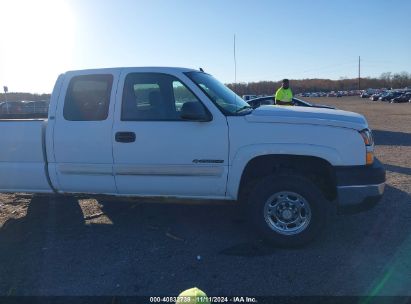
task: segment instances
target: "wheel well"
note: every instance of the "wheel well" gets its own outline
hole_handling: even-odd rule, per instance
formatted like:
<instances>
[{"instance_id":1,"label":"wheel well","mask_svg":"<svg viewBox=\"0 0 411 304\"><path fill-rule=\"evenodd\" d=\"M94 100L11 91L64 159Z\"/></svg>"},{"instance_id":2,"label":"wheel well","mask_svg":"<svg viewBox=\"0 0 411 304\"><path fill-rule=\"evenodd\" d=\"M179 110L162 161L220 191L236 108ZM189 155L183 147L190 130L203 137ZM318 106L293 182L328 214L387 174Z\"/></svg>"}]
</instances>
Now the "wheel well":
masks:
<instances>
[{"instance_id":1,"label":"wheel well","mask_svg":"<svg viewBox=\"0 0 411 304\"><path fill-rule=\"evenodd\" d=\"M248 162L242 174L238 196L240 200L246 200L249 192L258 180L259 180L263 177L274 174L285 173L299 174L309 179L315 184L316 184L323 193L326 199L331 200L336 199L336 180L333 166L327 161L319 157L292 155L262 155L254 158Z\"/></svg>"}]
</instances>

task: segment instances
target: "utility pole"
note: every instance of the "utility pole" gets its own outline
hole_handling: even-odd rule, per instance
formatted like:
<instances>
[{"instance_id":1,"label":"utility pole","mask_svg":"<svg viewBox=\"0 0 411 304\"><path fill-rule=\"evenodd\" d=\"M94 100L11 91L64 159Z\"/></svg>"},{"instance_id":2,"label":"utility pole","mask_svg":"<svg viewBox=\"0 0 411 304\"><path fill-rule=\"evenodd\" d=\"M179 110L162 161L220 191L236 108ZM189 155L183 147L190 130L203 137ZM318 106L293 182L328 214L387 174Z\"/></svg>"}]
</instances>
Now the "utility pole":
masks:
<instances>
[{"instance_id":1,"label":"utility pole","mask_svg":"<svg viewBox=\"0 0 411 304\"><path fill-rule=\"evenodd\" d=\"M361 90L361 60L359 55L358 68L358 90Z\"/></svg>"}]
</instances>

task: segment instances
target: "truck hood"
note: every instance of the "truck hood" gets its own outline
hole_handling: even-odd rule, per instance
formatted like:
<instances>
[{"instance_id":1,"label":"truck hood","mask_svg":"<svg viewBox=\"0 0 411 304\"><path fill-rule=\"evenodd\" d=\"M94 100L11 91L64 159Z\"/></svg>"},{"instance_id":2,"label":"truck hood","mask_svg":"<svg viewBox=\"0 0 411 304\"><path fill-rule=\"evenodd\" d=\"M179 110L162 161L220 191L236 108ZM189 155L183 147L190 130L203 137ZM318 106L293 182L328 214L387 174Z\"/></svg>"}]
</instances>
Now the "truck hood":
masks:
<instances>
[{"instance_id":1,"label":"truck hood","mask_svg":"<svg viewBox=\"0 0 411 304\"><path fill-rule=\"evenodd\" d=\"M360 114L341 110L322 108L291 106L283 106L267 105L265 106L261 106L245 117L249 122L264 123L285 123L325 125L355 129L359 131L368 128L368 124L364 116Z\"/></svg>"}]
</instances>

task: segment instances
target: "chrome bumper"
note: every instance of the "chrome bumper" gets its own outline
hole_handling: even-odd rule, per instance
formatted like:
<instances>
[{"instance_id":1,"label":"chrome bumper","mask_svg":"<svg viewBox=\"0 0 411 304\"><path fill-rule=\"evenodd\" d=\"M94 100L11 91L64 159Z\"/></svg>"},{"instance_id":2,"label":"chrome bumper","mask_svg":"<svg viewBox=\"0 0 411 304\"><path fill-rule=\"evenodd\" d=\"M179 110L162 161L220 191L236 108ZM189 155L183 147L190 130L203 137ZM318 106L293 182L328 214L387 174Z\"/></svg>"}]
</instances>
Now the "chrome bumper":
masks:
<instances>
[{"instance_id":1,"label":"chrome bumper","mask_svg":"<svg viewBox=\"0 0 411 304\"><path fill-rule=\"evenodd\" d=\"M373 201L377 202L382 196L384 192L385 188L385 183L379 183L381 184L369 185L363 185L341 186L337 186L338 197L338 201L340 206L349 206L358 205L364 203L368 200L369 201Z\"/></svg>"},{"instance_id":2,"label":"chrome bumper","mask_svg":"<svg viewBox=\"0 0 411 304\"><path fill-rule=\"evenodd\" d=\"M381 162L376 157L372 165L357 166L337 167L336 170L337 194L338 198L338 208L339 212L344 213L359 212L367 210L375 206L379 202L383 195L385 188L385 180L386 182L385 170Z\"/></svg>"}]
</instances>

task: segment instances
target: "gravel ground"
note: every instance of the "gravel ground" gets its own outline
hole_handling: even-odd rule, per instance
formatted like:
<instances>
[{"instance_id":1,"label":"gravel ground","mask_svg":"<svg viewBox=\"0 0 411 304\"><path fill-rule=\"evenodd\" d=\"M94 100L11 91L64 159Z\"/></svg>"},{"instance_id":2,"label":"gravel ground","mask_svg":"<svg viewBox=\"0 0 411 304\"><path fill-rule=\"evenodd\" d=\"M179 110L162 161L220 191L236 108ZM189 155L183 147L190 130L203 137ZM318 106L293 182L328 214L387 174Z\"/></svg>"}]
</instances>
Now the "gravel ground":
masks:
<instances>
[{"instance_id":1,"label":"gravel ground","mask_svg":"<svg viewBox=\"0 0 411 304\"><path fill-rule=\"evenodd\" d=\"M210 295L411 295L411 104L389 104L347 97L343 98L319 98L314 101L365 114L373 130L376 141L376 154L386 166L388 179L386 193L379 205L368 212L346 216L332 216L327 231L316 240L304 248L294 250L273 248L256 239L235 207L231 205L163 203L104 198L60 197L35 196L24 194L0 194L0 295L178 295L180 291L195 286L204 290Z\"/></svg>"}]
</instances>

